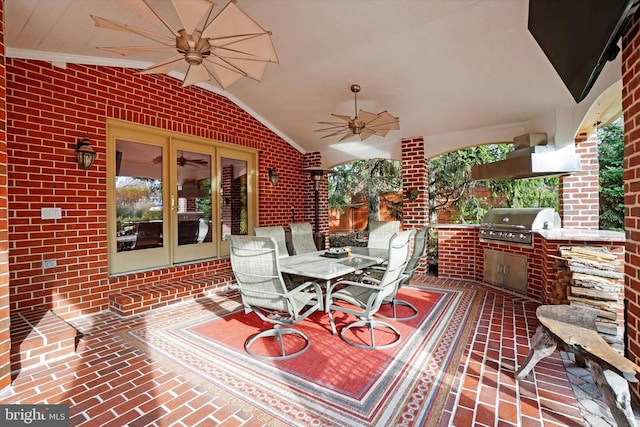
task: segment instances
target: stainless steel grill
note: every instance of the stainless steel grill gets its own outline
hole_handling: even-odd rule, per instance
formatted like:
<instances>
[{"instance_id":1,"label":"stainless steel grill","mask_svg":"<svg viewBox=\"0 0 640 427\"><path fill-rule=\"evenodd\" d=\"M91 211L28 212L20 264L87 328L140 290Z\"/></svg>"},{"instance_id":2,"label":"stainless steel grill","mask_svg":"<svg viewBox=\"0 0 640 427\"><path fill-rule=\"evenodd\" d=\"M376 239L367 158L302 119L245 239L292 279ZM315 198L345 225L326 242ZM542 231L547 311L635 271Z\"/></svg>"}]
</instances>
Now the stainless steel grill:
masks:
<instances>
[{"instance_id":1,"label":"stainless steel grill","mask_svg":"<svg viewBox=\"0 0 640 427\"><path fill-rule=\"evenodd\" d=\"M561 224L560 218L553 208L496 208L489 211L483 218L479 230L480 238L490 240L531 245L533 241L532 235L533 231L540 230L555 229L560 228Z\"/></svg>"}]
</instances>

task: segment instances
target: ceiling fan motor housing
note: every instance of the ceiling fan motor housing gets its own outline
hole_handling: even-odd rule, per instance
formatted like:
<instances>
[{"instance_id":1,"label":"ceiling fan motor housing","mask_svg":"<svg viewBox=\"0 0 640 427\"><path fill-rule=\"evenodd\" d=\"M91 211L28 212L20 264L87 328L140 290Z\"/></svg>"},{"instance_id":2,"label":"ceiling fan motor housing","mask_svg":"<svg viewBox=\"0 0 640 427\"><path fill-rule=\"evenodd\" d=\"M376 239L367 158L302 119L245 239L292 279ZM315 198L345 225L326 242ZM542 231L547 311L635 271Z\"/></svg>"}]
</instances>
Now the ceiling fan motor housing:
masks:
<instances>
[{"instance_id":1,"label":"ceiling fan motor housing","mask_svg":"<svg viewBox=\"0 0 640 427\"><path fill-rule=\"evenodd\" d=\"M179 31L180 36L176 38L176 48L178 52L185 55L185 61L191 65L201 65L205 57L209 56L211 50L211 46L207 38L201 38L201 33L197 31L190 35L183 29Z\"/></svg>"}]
</instances>

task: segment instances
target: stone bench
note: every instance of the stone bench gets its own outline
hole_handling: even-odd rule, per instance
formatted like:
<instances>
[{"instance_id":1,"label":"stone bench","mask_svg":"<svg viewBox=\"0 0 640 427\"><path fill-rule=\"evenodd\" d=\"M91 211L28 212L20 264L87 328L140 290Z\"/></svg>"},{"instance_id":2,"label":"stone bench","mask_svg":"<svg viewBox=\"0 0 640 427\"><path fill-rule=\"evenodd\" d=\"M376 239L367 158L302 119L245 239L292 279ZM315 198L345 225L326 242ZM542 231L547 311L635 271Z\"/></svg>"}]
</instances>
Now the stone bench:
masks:
<instances>
[{"instance_id":1,"label":"stone bench","mask_svg":"<svg viewBox=\"0 0 640 427\"><path fill-rule=\"evenodd\" d=\"M637 382L636 374L640 372L640 367L626 358L608 344L598 333L596 325L596 312L567 305L544 305L537 308L536 314L540 323L532 340L532 348L527 358L521 367L516 371L515 378L522 381L540 360L550 355L558 348L575 353L578 358L589 362L591 375L606 401L618 426L635 426L635 419L632 408L628 382Z\"/></svg>"},{"instance_id":2,"label":"stone bench","mask_svg":"<svg viewBox=\"0 0 640 427\"><path fill-rule=\"evenodd\" d=\"M49 310L43 309L22 311L12 312L10 329L11 333L11 369L14 373L75 354L77 330Z\"/></svg>"},{"instance_id":3,"label":"stone bench","mask_svg":"<svg viewBox=\"0 0 640 427\"><path fill-rule=\"evenodd\" d=\"M151 285L146 285L114 293L109 295L109 310L121 316L125 317L136 315L172 304L203 297L226 286L235 285L235 279L232 272L227 272L209 276L178 281L169 281Z\"/></svg>"}]
</instances>

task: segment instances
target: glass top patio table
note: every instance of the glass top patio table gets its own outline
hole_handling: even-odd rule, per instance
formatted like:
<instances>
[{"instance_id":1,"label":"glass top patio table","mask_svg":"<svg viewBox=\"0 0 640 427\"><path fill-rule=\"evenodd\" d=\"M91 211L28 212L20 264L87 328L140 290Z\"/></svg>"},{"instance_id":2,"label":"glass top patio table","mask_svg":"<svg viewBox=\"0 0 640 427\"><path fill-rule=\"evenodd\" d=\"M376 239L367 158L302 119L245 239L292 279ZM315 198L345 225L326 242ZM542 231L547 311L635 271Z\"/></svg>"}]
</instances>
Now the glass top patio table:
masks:
<instances>
[{"instance_id":1,"label":"glass top patio table","mask_svg":"<svg viewBox=\"0 0 640 427\"><path fill-rule=\"evenodd\" d=\"M329 281L353 273L357 270L380 264L386 260L387 256L387 251L379 249L359 248L352 248L352 256L341 258L324 257L324 251L319 251L306 254L290 256L279 259L280 271L284 273L308 277L312 279Z\"/></svg>"}]
</instances>

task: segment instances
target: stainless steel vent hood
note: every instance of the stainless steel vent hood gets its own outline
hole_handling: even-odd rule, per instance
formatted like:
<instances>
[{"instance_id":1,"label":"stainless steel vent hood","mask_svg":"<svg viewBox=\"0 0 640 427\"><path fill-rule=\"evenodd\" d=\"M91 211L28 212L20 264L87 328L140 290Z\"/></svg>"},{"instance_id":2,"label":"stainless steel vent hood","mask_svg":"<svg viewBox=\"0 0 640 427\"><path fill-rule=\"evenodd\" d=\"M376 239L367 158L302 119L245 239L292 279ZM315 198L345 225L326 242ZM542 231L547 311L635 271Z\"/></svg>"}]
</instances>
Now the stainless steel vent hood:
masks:
<instances>
[{"instance_id":1,"label":"stainless steel vent hood","mask_svg":"<svg viewBox=\"0 0 640 427\"><path fill-rule=\"evenodd\" d=\"M505 160L471 167L471 180L504 180L541 177L565 174L580 171L580 157L576 153L573 144L560 148L556 148L555 144L548 143L546 133L531 133L514 138L515 150L509 153Z\"/></svg>"}]
</instances>

